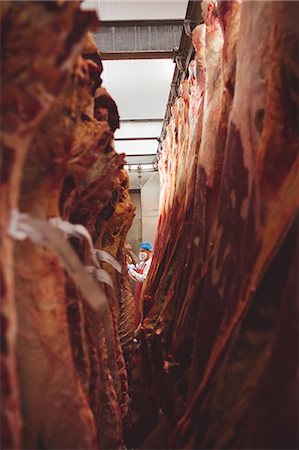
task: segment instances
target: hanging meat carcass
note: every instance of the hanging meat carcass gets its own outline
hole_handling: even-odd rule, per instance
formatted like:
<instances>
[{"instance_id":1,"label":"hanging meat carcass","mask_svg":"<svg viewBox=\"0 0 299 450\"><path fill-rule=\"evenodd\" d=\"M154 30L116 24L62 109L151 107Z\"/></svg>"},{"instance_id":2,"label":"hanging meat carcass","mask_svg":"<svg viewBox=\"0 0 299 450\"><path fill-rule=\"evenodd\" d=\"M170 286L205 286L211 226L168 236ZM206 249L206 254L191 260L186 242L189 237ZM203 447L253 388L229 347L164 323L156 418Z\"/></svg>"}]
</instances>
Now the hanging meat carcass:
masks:
<instances>
[{"instance_id":1,"label":"hanging meat carcass","mask_svg":"<svg viewBox=\"0 0 299 450\"><path fill-rule=\"evenodd\" d=\"M98 217L97 224L97 228L99 232L96 238L95 247L106 251L114 257L117 261L121 262L121 267L126 268L124 248L124 244L127 232L131 225L134 215L134 209L128 194L129 182L127 173L123 171L119 174L118 184L114 191L110 202ZM134 315L134 304L128 278L114 269L110 264L104 263L106 269L113 280L113 284L117 290L116 297L120 299L120 304L116 304L116 312L117 320L119 324L120 340L128 361L132 352L133 333L134 327L133 319Z\"/></svg>"},{"instance_id":2,"label":"hanging meat carcass","mask_svg":"<svg viewBox=\"0 0 299 450\"><path fill-rule=\"evenodd\" d=\"M189 103L183 98L177 100L164 144L161 163L162 195L156 250L144 298L145 318L140 332L150 378L149 387L167 419L161 426L166 434L166 445L176 448L266 448L295 448L297 443L295 402L296 368L295 360L296 345L291 345L292 353L288 358L279 349L288 342L284 335L286 322L290 321L293 339L295 335L295 304L294 257L297 227L291 227L298 209L298 100L295 95L298 66L295 55L298 44L298 4L283 2L218 2L217 18L215 3L204 1L201 6L205 24L194 33L195 48L202 64L192 63L200 69L206 68L202 106L195 110L193 98L196 94L192 77ZM200 133L198 140L191 132L195 120ZM287 377L278 367L281 361L289 371ZM188 119L182 113L183 102L189 109ZM270 405L277 405L277 415L272 414ZM200 53L205 41L205 61ZM255 407L261 408L261 414L255 414ZM263 422L267 414L272 418ZM223 49L220 43L223 34Z\"/></svg>"},{"instance_id":3,"label":"hanging meat carcass","mask_svg":"<svg viewBox=\"0 0 299 450\"><path fill-rule=\"evenodd\" d=\"M68 308L74 355L78 370L86 381L86 368L89 367L89 394L98 429L98 438L100 446L104 448L117 448L122 445L122 422L128 411L128 395L127 374L121 346L122 336L126 338L124 350L133 346L133 326L130 327L130 317L133 313L133 299L126 287L128 281L126 273L122 273L124 266L123 243L134 213L128 194L128 185L124 173L120 170L124 161L122 155L117 155L112 144L113 132L119 123L116 105L105 90L101 87L96 93L96 102L92 97L92 108L88 103L82 115L83 120L78 129L72 151L73 155L68 164L68 170L60 203L63 216L72 222L83 224L91 235L95 249L100 251L99 255L108 250L109 254L118 260L120 275L114 268L104 267L110 274L110 283L114 290L107 286L106 292L109 303L109 309L104 320L100 320L87 306L81 307L82 298L70 279L68 282L68 290L73 293L69 298ZM92 268L94 262L91 257L89 247L86 242L78 242L76 246L85 264ZM89 363L86 365L86 357L83 350L87 341ZM93 43L87 53L98 52ZM85 324L84 330L79 325L78 320ZM99 274L102 269L95 267L93 269ZM77 358L79 347L81 351L81 358ZM125 324L123 318L124 311L127 315ZM106 384L100 381L106 379Z\"/></svg>"},{"instance_id":4,"label":"hanging meat carcass","mask_svg":"<svg viewBox=\"0 0 299 450\"><path fill-rule=\"evenodd\" d=\"M1 274L1 397L2 401L1 424L1 441L4 448L20 448L20 418L15 360L17 324L14 301L13 264L12 254L13 244L7 233L11 213L14 208L18 208L20 187L23 166L29 144L36 129L66 85L76 57L80 49L80 40L89 26L96 22L94 13L84 13L79 10L79 2L60 4L60 2L7 2L1 2L1 120L2 124L1 141L1 251L2 255ZM50 33L53 39L47 39Z\"/></svg>"},{"instance_id":5,"label":"hanging meat carcass","mask_svg":"<svg viewBox=\"0 0 299 450\"><path fill-rule=\"evenodd\" d=\"M28 241L16 244L16 296L19 324L17 356L21 390L22 410L24 421L24 445L29 448L44 447L60 447L81 448L85 446L92 448L96 445L94 418L72 361L72 355L67 324L65 304L65 275L59 261L51 250ZM78 57L74 76L69 78L65 88L56 104L41 123L32 140L25 163L19 204L20 210L42 219L46 219L58 216L58 202L64 178L70 151L81 112L82 87L90 85L88 73L84 73L84 61ZM75 433L73 429L74 420L77 424ZM42 412L48 410L47 416Z\"/></svg>"},{"instance_id":6,"label":"hanging meat carcass","mask_svg":"<svg viewBox=\"0 0 299 450\"><path fill-rule=\"evenodd\" d=\"M32 238L16 245L15 258L15 277L18 324L15 328L15 311L12 292L1 310L10 321L4 331L3 343L12 331L17 335L17 372L15 368L14 344L2 362L9 363L2 394L7 398L3 418L7 433L4 437L4 448L19 448L19 415L23 420L22 447L31 448L122 448L122 425L128 418L128 395L127 372L121 345L128 354L132 351L133 335L133 298L128 293L128 278L124 270L123 242L134 213L128 193L128 183L122 168L124 162L123 155L117 155L113 147L113 132L119 123L116 105L105 90L96 91L101 82L99 75L102 69L98 51L91 37L85 35L88 28L96 23L95 13L81 13L78 2L44 3L27 2L25 10L8 3L3 10L3 19L11 33L15 31L8 19L12 17L23 32L24 19L27 25L28 49L33 35L39 35L41 45L36 47L35 66L27 73L27 67L21 69L24 79L24 92L20 91L16 76L16 97L27 99L24 94L40 96L32 107L37 107L42 99L38 120L33 115L28 124L16 115L24 112L25 108L16 109L20 102L11 103L11 113L6 119L15 118L16 125L24 128L13 137L17 145L18 134L25 138L16 149L21 153L15 164L8 165L10 153L5 152L3 178L7 184L8 206L15 209L9 222L10 209L3 209L3 230L9 229L10 236L19 239ZM49 48L44 44L55 23L56 28L61 26L61 35L55 35L55 48L51 54L57 63L55 73L52 58L48 59L50 68L43 63ZM103 257L121 272L109 274L101 268ZM103 106L103 96L107 98L108 118L93 118ZM110 233L115 241L114 247L109 249L121 264L110 254L102 252ZM74 233L81 240L73 239L74 252L57 227L67 234ZM21 399L21 415L17 404L16 371L19 379ZM16 48L21 50L23 44L16 31ZM45 94L39 85L41 81L47 84ZM22 178L20 199L18 199L18 184ZM43 19L39 25L33 20L35 16ZM12 99L10 91L6 98L8 106ZM87 274L91 270L101 283ZM5 143L10 143L8 132L4 137ZM96 242L100 247L98 255L94 246ZM9 63L16 62L5 53ZM103 282L110 283L111 287L105 289ZM108 226L110 214L115 216ZM4 273L4 281L12 275ZM13 187L13 196L9 192L8 187ZM25 158L26 144L29 152ZM124 324L124 314L129 317ZM107 237L103 240L103 228ZM6 241L11 247L11 238Z\"/></svg>"}]
</instances>

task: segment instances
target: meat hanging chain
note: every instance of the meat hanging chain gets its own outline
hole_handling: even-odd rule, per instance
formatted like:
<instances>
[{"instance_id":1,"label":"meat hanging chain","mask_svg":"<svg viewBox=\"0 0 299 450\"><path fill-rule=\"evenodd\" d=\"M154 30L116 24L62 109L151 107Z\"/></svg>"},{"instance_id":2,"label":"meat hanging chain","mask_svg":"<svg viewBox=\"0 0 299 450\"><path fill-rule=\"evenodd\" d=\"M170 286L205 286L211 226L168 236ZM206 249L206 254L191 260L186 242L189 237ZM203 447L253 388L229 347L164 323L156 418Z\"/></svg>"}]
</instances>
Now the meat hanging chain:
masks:
<instances>
[{"instance_id":1,"label":"meat hanging chain","mask_svg":"<svg viewBox=\"0 0 299 450\"><path fill-rule=\"evenodd\" d=\"M121 125L116 103L101 83L102 64L99 51L90 32L99 25L95 12L80 9L80 1L10 1L0 2L1 30L1 212L0 216L1 358L1 449L123 449L127 448L178 449L247 449L298 448L297 371L298 306L297 297L299 176L298 99L299 2L276 1L206 0L201 1L202 20L192 31L194 58L171 109L171 115L158 164L161 184L158 227L152 264L141 294L142 321L135 333L135 306L127 272L125 241L136 211L129 194L129 176L123 168L126 156L115 152L114 131Z\"/></svg>"}]
</instances>

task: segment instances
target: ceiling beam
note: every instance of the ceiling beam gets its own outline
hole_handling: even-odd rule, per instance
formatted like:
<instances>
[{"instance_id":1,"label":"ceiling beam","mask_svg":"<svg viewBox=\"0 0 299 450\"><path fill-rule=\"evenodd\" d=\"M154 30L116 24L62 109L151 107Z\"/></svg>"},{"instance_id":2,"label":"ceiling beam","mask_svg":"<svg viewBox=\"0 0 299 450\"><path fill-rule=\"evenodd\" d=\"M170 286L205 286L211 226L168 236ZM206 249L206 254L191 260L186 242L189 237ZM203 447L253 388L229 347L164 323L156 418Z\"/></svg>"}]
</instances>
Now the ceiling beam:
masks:
<instances>
[{"instance_id":1,"label":"ceiling beam","mask_svg":"<svg viewBox=\"0 0 299 450\"><path fill-rule=\"evenodd\" d=\"M183 28L183 20L141 20L139 21L125 21L101 22L101 26L95 31L94 36L95 41L101 53L101 57L105 60L112 59L151 59L172 58L174 48L179 46L179 44Z\"/></svg>"},{"instance_id":2,"label":"ceiling beam","mask_svg":"<svg viewBox=\"0 0 299 450\"><path fill-rule=\"evenodd\" d=\"M151 27L156 26L160 27L171 26L183 26L184 21L181 19L160 19L154 20L156 19L146 20L125 20L105 21L101 21L98 29L95 33L100 32L102 28L123 27L146 27L150 26Z\"/></svg>"},{"instance_id":3,"label":"ceiling beam","mask_svg":"<svg viewBox=\"0 0 299 450\"><path fill-rule=\"evenodd\" d=\"M127 137L123 138L116 138L113 140L118 141L139 141L150 140L154 140L159 141L160 138L158 137Z\"/></svg>"},{"instance_id":4,"label":"ceiling beam","mask_svg":"<svg viewBox=\"0 0 299 450\"><path fill-rule=\"evenodd\" d=\"M163 118L142 118L133 118L131 119L120 119L120 122L123 123L130 123L130 122L134 123L138 123L155 122L162 122L163 120Z\"/></svg>"},{"instance_id":5,"label":"ceiling beam","mask_svg":"<svg viewBox=\"0 0 299 450\"><path fill-rule=\"evenodd\" d=\"M155 157L156 154L134 154L130 155L126 155L126 158L131 157Z\"/></svg>"},{"instance_id":6,"label":"ceiling beam","mask_svg":"<svg viewBox=\"0 0 299 450\"><path fill-rule=\"evenodd\" d=\"M103 60L128 60L135 59L133 60L140 59L171 59L173 56L173 51L135 51L129 52L102 52L100 53L102 61Z\"/></svg>"}]
</instances>

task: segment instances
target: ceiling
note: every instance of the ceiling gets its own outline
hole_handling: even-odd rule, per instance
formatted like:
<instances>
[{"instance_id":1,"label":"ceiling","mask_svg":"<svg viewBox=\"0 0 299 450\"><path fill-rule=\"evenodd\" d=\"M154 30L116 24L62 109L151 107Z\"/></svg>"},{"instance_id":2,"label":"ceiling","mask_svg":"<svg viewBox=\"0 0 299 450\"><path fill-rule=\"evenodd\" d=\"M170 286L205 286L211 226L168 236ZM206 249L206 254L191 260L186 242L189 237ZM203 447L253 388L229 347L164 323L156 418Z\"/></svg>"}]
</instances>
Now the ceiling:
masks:
<instances>
[{"instance_id":1,"label":"ceiling","mask_svg":"<svg viewBox=\"0 0 299 450\"><path fill-rule=\"evenodd\" d=\"M160 0L120 0L116 1L112 0L101 0L93 3L98 3L100 20L131 20L154 19L176 19L185 17L186 10L188 1L182 0L168 0L164 1Z\"/></svg>"},{"instance_id":2,"label":"ceiling","mask_svg":"<svg viewBox=\"0 0 299 450\"><path fill-rule=\"evenodd\" d=\"M102 76L103 82L105 86L117 103L121 119L163 119L171 81L174 69L174 63L170 60L155 60L150 59L146 60L103 61L104 70Z\"/></svg>"},{"instance_id":3,"label":"ceiling","mask_svg":"<svg viewBox=\"0 0 299 450\"><path fill-rule=\"evenodd\" d=\"M183 28L182 23L174 23L185 18L188 0L172 1L150 0L117 0L85 0L82 6L86 9L95 9L103 24L95 34L95 39L101 52L101 45L111 47L112 57L103 60L103 85L116 102L120 116L120 129L115 132L115 147L118 152L125 153L130 177L130 189L138 189L149 179L157 168L155 163L157 151L167 104L174 73L175 65L171 57L174 43L178 47ZM169 43L168 53L155 59L155 51L143 51L139 59L135 59L134 52L137 47L148 50L154 41ZM127 53L113 53L117 47L122 50L125 46ZM141 178L136 171L138 167Z\"/></svg>"},{"instance_id":4,"label":"ceiling","mask_svg":"<svg viewBox=\"0 0 299 450\"><path fill-rule=\"evenodd\" d=\"M115 131L115 149L120 153L125 153L128 166L132 164L140 164L143 170L156 170L152 165L155 160L167 101L174 70L174 63L170 60L154 60L137 60L103 61L103 84L114 99L118 106L120 117L120 129ZM139 179L134 172L138 169L135 167L130 174L130 189L139 189ZM149 177L142 175L141 180L142 186Z\"/></svg>"},{"instance_id":5,"label":"ceiling","mask_svg":"<svg viewBox=\"0 0 299 450\"><path fill-rule=\"evenodd\" d=\"M104 69L102 77L104 85L117 103L121 120L120 125L120 129L115 132L115 146L117 151L126 153L128 164L133 163L147 164L153 162L157 151L164 116L174 69L174 63L170 60L127 60L125 61L103 61L103 67ZM138 157L131 158L131 155L141 155ZM145 155L152 155L149 162L149 157Z\"/></svg>"}]
</instances>

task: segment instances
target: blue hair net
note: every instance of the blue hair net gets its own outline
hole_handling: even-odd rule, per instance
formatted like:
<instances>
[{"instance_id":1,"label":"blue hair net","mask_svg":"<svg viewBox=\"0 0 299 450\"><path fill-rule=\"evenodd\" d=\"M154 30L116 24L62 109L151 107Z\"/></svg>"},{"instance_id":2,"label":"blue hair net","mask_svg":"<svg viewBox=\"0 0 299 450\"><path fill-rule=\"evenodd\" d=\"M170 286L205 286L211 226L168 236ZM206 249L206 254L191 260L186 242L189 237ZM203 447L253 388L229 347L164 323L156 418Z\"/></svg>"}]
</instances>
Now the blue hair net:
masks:
<instances>
[{"instance_id":1,"label":"blue hair net","mask_svg":"<svg viewBox=\"0 0 299 450\"><path fill-rule=\"evenodd\" d=\"M148 251L152 251L153 249L153 245L149 242L142 242L139 246L140 249L143 249Z\"/></svg>"}]
</instances>

